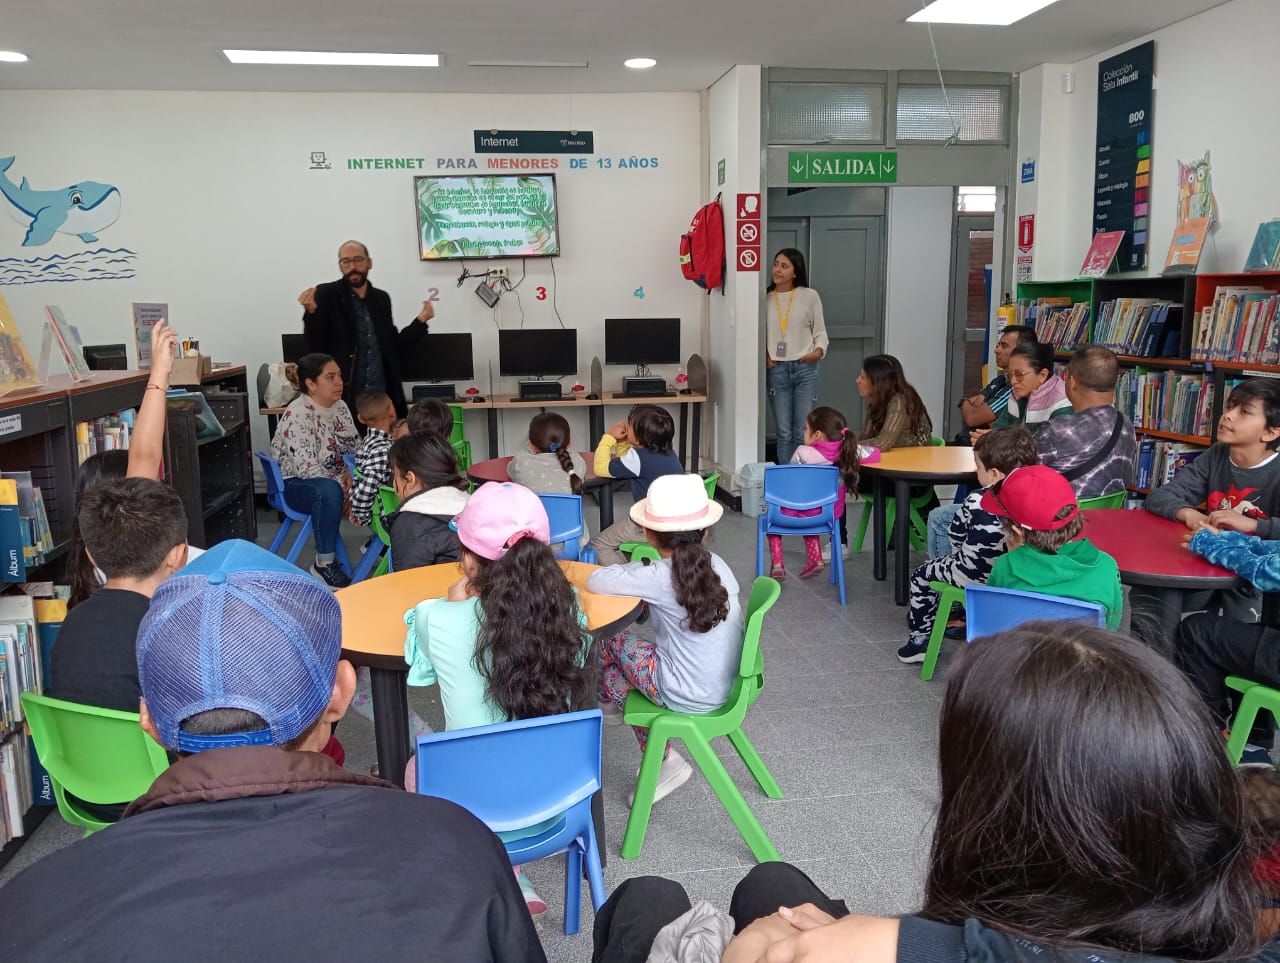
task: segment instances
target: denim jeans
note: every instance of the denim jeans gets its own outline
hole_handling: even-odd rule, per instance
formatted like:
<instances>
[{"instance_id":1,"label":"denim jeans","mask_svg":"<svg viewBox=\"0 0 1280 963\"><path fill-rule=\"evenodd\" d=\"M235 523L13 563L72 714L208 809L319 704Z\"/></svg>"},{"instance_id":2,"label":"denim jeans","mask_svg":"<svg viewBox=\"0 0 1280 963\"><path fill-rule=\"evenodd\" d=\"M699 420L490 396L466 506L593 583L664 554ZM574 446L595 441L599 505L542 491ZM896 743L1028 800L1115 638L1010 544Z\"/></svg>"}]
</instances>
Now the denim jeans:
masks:
<instances>
[{"instance_id":1,"label":"denim jeans","mask_svg":"<svg viewBox=\"0 0 1280 963\"><path fill-rule=\"evenodd\" d=\"M927 521L928 541L928 557L932 559L951 554L953 550L948 531L951 523L962 505L954 504L940 506L929 513Z\"/></svg>"},{"instance_id":2,"label":"denim jeans","mask_svg":"<svg viewBox=\"0 0 1280 963\"><path fill-rule=\"evenodd\" d=\"M331 555L335 554L344 500L344 494L341 484L329 478L295 478L286 479L284 485L284 498L290 508L311 517L317 555Z\"/></svg>"},{"instance_id":3,"label":"denim jeans","mask_svg":"<svg viewBox=\"0 0 1280 963\"><path fill-rule=\"evenodd\" d=\"M769 401L777 429L777 463L788 464L796 448L802 443L807 416L817 404L817 397L820 386L820 368L818 363L804 363L792 361L779 361L766 371L766 383Z\"/></svg>"}]
</instances>

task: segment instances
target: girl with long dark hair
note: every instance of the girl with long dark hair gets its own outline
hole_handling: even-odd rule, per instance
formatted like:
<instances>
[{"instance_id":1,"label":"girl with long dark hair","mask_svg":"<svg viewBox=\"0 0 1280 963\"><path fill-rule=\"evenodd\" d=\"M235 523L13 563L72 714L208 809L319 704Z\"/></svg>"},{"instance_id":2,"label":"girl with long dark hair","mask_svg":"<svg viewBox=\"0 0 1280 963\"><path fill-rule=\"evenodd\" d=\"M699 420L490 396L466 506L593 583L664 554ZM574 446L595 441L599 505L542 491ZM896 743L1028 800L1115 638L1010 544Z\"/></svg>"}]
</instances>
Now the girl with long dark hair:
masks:
<instances>
[{"instance_id":1,"label":"girl with long dark hair","mask_svg":"<svg viewBox=\"0 0 1280 963\"><path fill-rule=\"evenodd\" d=\"M527 448L516 453L508 465L508 476L514 482L524 485L537 493L554 494L582 494L587 465L581 455L573 451L569 422L562 416L551 411L534 416L530 423Z\"/></svg>"},{"instance_id":2,"label":"girl with long dark hair","mask_svg":"<svg viewBox=\"0 0 1280 963\"><path fill-rule=\"evenodd\" d=\"M404 648L411 685L430 685L438 682L447 730L557 714L583 708L591 690L585 667L591 641L572 586L566 579L549 546L549 520L539 498L525 487L511 483L487 483L473 494L455 521L460 547L461 577L451 585L444 599L427 599L405 614L409 629ZM524 877L519 878L529 906L535 914L547 908ZM416 789L416 767L406 772L406 787ZM540 827L532 827L520 835L536 834Z\"/></svg>"},{"instance_id":3,"label":"girl with long dark hair","mask_svg":"<svg viewBox=\"0 0 1280 963\"><path fill-rule=\"evenodd\" d=\"M388 453L388 466L391 470L393 486L402 504L384 520L390 539L391 561L396 571L422 566L455 561L459 559L459 540L450 523L466 506L468 484L458 470L455 451L447 440L435 434L413 432L393 441Z\"/></svg>"},{"instance_id":4,"label":"girl with long dark hair","mask_svg":"<svg viewBox=\"0 0 1280 963\"><path fill-rule=\"evenodd\" d=\"M878 354L866 357L856 383L866 406L866 422L860 437L861 443L887 451L899 447L929 446L932 441L932 424L922 399L906 378L901 363L892 355Z\"/></svg>"},{"instance_id":5,"label":"girl with long dark hair","mask_svg":"<svg viewBox=\"0 0 1280 963\"><path fill-rule=\"evenodd\" d=\"M816 404L820 385L820 363L829 345L821 300L809 284L804 255L796 248L784 248L774 256L766 300L766 387L777 430L778 463L788 463L802 438L806 416Z\"/></svg>"},{"instance_id":6,"label":"girl with long dark hair","mask_svg":"<svg viewBox=\"0 0 1280 963\"><path fill-rule=\"evenodd\" d=\"M694 474L660 476L651 483L647 496L631 507L630 515L662 558L656 563L635 562L603 568L589 575L587 589L600 594L639 597L648 603L655 637L652 643L628 631L601 641L599 649L600 680L597 692L601 707L610 718L620 718L627 693L636 688L657 704L692 713L704 713L720 708L729 697L741 654L745 621L738 597L739 586L726 562L703 545L706 532L722 515L723 507L707 497L703 480ZM655 802L688 780L693 768L669 744L661 766ZM648 729L635 728L642 752L647 743Z\"/></svg>"}]
</instances>

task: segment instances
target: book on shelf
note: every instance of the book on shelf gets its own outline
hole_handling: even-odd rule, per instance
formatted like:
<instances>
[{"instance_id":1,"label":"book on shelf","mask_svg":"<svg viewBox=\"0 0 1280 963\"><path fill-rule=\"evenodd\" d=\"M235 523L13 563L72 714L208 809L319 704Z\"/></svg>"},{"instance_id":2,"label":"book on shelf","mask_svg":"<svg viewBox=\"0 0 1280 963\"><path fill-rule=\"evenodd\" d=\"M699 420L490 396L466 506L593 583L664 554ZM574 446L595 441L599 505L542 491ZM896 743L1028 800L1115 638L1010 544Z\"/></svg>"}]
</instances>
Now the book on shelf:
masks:
<instances>
[{"instance_id":1,"label":"book on shelf","mask_svg":"<svg viewBox=\"0 0 1280 963\"><path fill-rule=\"evenodd\" d=\"M43 381L38 368L33 362L28 352L17 325L4 299L0 296L0 395L40 385Z\"/></svg>"},{"instance_id":2,"label":"book on shelf","mask_svg":"<svg viewBox=\"0 0 1280 963\"><path fill-rule=\"evenodd\" d=\"M1248 363L1277 364L1280 360L1280 294L1265 288L1249 285L1225 285L1217 288L1211 302L1201 311L1195 325L1191 356L1193 360L1236 361Z\"/></svg>"},{"instance_id":3,"label":"book on shelf","mask_svg":"<svg viewBox=\"0 0 1280 963\"><path fill-rule=\"evenodd\" d=\"M1181 471L1187 467L1207 449L1146 436L1140 440L1134 487L1140 490L1150 490L1168 483Z\"/></svg>"},{"instance_id":4,"label":"book on shelf","mask_svg":"<svg viewBox=\"0 0 1280 963\"><path fill-rule=\"evenodd\" d=\"M1032 326L1036 331L1038 341L1053 344L1057 350L1072 350L1084 341L1089 321L1089 302L1074 302L1068 297L1021 298L1017 303L1017 323Z\"/></svg>"},{"instance_id":5,"label":"book on shelf","mask_svg":"<svg viewBox=\"0 0 1280 963\"><path fill-rule=\"evenodd\" d=\"M1214 392L1214 383L1203 375L1170 370L1149 370L1140 368L1123 370L1117 384L1115 406L1125 414L1136 429L1160 431L1192 437L1203 437L1209 444Z\"/></svg>"},{"instance_id":6,"label":"book on shelf","mask_svg":"<svg viewBox=\"0 0 1280 963\"><path fill-rule=\"evenodd\" d=\"M1260 223L1243 270L1247 273L1280 270L1280 218Z\"/></svg>"},{"instance_id":7,"label":"book on shelf","mask_svg":"<svg viewBox=\"0 0 1280 963\"><path fill-rule=\"evenodd\" d=\"M1110 271L1124 237L1125 231L1112 231L1095 234L1080 270L1080 277L1095 278L1103 277Z\"/></svg>"},{"instance_id":8,"label":"book on shelf","mask_svg":"<svg viewBox=\"0 0 1280 963\"><path fill-rule=\"evenodd\" d=\"M1144 358L1168 357L1177 354L1182 322L1182 305L1151 298L1118 298L1100 303L1090 340L1119 353Z\"/></svg>"},{"instance_id":9,"label":"book on shelf","mask_svg":"<svg viewBox=\"0 0 1280 963\"><path fill-rule=\"evenodd\" d=\"M135 411L130 409L75 424L78 461L82 464L86 459L101 452L128 449L131 434L135 420Z\"/></svg>"},{"instance_id":10,"label":"book on shelf","mask_svg":"<svg viewBox=\"0 0 1280 963\"><path fill-rule=\"evenodd\" d=\"M26 557L16 480L0 478L0 549L3 559L3 570L0 574L4 582L13 583L23 582L26 577Z\"/></svg>"},{"instance_id":11,"label":"book on shelf","mask_svg":"<svg viewBox=\"0 0 1280 963\"><path fill-rule=\"evenodd\" d=\"M25 565L28 569L45 563L47 554L53 551L55 545L42 490L34 481L31 471L6 472L0 472L0 479L11 480L15 483L18 503L19 537ZM6 553L11 545L5 543L3 547Z\"/></svg>"},{"instance_id":12,"label":"book on shelf","mask_svg":"<svg viewBox=\"0 0 1280 963\"><path fill-rule=\"evenodd\" d=\"M30 762L29 738L22 731L15 731L0 742L0 814L2 821L0 828L0 843L5 843L26 833L25 817L33 802L32 777Z\"/></svg>"},{"instance_id":13,"label":"book on shelf","mask_svg":"<svg viewBox=\"0 0 1280 963\"><path fill-rule=\"evenodd\" d=\"M1163 275L1167 276L1196 273L1202 250L1212 220L1207 217L1180 220L1175 227L1166 259Z\"/></svg>"}]
</instances>

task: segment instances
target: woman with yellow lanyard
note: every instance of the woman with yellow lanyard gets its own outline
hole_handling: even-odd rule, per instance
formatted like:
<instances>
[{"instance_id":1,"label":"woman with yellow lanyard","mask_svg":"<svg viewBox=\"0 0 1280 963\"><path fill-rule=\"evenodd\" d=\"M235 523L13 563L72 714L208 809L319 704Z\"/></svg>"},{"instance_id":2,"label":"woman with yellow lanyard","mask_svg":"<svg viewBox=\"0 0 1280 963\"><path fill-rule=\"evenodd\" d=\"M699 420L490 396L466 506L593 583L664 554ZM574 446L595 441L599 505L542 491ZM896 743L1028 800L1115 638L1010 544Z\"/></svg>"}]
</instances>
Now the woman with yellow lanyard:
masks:
<instances>
[{"instance_id":1,"label":"woman with yellow lanyard","mask_svg":"<svg viewBox=\"0 0 1280 963\"><path fill-rule=\"evenodd\" d=\"M787 248L778 252L773 261L772 281L767 290L766 345L766 382L770 405L777 428L777 463L789 463L796 448L803 443L807 415L816 406L820 382L819 364L829 346L821 301L817 293L809 287L805 259L799 250Z\"/></svg>"}]
</instances>

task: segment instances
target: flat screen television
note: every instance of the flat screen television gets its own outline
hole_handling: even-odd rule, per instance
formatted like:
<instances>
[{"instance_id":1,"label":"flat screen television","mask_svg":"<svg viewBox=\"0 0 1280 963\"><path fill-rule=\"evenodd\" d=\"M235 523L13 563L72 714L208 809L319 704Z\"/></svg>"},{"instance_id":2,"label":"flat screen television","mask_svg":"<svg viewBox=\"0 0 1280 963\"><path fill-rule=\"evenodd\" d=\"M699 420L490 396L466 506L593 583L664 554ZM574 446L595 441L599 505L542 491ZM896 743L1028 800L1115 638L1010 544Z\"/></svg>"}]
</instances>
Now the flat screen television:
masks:
<instances>
[{"instance_id":1,"label":"flat screen television","mask_svg":"<svg viewBox=\"0 0 1280 963\"><path fill-rule=\"evenodd\" d=\"M471 333L442 333L425 335L413 349L400 359L401 375L404 381L468 381L474 378L472 339Z\"/></svg>"},{"instance_id":2,"label":"flat screen television","mask_svg":"<svg viewBox=\"0 0 1280 963\"><path fill-rule=\"evenodd\" d=\"M558 256L560 252L555 174L479 176L425 175L414 177L415 202L420 260Z\"/></svg>"},{"instance_id":3,"label":"flat screen television","mask_svg":"<svg viewBox=\"0 0 1280 963\"><path fill-rule=\"evenodd\" d=\"M563 376L578 373L576 329L541 329L499 330L499 368L501 376L516 377Z\"/></svg>"},{"instance_id":4,"label":"flat screen television","mask_svg":"<svg viewBox=\"0 0 1280 963\"><path fill-rule=\"evenodd\" d=\"M606 364L620 365L680 364L680 318L606 318L605 323L604 360Z\"/></svg>"}]
</instances>

